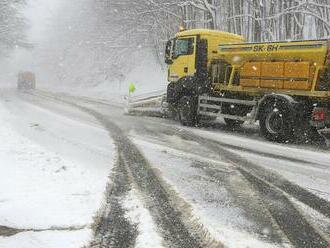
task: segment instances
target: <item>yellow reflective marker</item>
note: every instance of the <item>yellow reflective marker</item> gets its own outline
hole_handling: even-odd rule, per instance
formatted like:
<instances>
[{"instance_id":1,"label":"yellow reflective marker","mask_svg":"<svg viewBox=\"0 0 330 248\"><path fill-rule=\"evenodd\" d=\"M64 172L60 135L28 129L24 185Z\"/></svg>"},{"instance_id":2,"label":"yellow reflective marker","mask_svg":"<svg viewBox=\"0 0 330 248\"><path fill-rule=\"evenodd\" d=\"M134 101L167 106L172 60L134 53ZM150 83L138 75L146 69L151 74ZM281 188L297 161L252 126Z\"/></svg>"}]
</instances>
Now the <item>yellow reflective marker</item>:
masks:
<instances>
[{"instance_id":1,"label":"yellow reflective marker","mask_svg":"<svg viewBox=\"0 0 330 248\"><path fill-rule=\"evenodd\" d=\"M134 93L136 89L135 85L132 83L130 83L129 86L129 93Z\"/></svg>"}]
</instances>

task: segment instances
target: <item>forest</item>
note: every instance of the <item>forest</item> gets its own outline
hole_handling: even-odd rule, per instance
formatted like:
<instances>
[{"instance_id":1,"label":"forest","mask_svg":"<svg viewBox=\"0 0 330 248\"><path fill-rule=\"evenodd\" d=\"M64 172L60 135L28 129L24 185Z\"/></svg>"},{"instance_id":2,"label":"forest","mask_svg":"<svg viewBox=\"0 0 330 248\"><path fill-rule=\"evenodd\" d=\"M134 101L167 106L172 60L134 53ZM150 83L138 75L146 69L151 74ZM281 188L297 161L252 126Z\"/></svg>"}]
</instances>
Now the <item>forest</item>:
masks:
<instances>
[{"instance_id":1,"label":"forest","mask_svg":"<svg viewBox=\"0 0 330 248\"><path fill-rule=\"evenodd\" d=\"M17 46L26 47L31 46L27 43L25 34L27 27L27 23L25 18L22 12L25 2L25 0L1 0L0 3L0 57L3 56L8 55L9 51Z\"/></svg>"},{"instance_id":2,"label":"forest","mask_svg":"<svg viewBox=\"0 0 330 248\"><path fill-rule=\"evenodd\" d=\"M315 39L326 38L330 36L330 0L324 0L160 0L57 0L62 2L61 6L49 22L46 35L43 40L36 44L35 55L41 64L45 65L61 82L69 78L75 82L92 82L122 77L139 62L143 53L147 50L152 53L157 63L164 68L163 59L164 44L171 37L183 26L185 29L206 28L226 31L242 35L248 42L288 40ZM25 47L32 47L25 35L29 25L22 14L22 9L29 0L2 0L0 4L0 56L18 46Z\"/></svg>"}]
</instances>

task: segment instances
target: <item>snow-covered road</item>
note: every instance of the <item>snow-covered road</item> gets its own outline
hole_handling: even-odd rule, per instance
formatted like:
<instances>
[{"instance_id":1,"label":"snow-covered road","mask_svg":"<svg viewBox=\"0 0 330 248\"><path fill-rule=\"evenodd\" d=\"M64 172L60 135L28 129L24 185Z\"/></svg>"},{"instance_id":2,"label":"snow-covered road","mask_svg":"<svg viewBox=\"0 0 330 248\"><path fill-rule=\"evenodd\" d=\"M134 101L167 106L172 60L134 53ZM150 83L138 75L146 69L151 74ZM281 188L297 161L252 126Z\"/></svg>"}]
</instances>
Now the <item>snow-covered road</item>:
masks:
<instances>
[{"instance_id":1,"label":"snow-covered road","mask_svg":"<svg viewBox=\"0 0 330 248\"><path fill-rule=\"evenodd\" d=\"M91 238L91 225L96 211L100 208L108 178L113 165L114 147L105 130L96 122L94 118L74 108L57 104L52 110L24 101L12 92L2 92L0 98L0 226L13 228L19 233L14 236L0 237L0 247L80 247L88 242Z\"/></svg>"},{"instance_id":2,"label":"snow-covered road","mask_svg":"<svg viewBox=\"0 0 330 248\"><path fill-rule=\"evenodd\" d=\"M330 152L312 146L280 145L261 140L255 127L245 127L235 133L210 127L198 128L184 128L174 121L164 119L123 115L123 109L92 99L40 92L33 94L17 94L12 91L2 91L0 101L0 140L8 140L0 149L1 190L0 199L0 225L21 230L18 234L7 237L0 237L0 247L79 247L89 242L96 247L286 247L325 247L329 246L330 220ZM93 217L98 209L98 215L94 222L94 234L90 230ZM101 206L104 191L105 204ZM12 246L19 243L27 246ZM34 233L34 229L45 230ZM58 230L65 227L72 230ZM62 245L64 239L68 244Z\"/></svg>"}]
</instances>

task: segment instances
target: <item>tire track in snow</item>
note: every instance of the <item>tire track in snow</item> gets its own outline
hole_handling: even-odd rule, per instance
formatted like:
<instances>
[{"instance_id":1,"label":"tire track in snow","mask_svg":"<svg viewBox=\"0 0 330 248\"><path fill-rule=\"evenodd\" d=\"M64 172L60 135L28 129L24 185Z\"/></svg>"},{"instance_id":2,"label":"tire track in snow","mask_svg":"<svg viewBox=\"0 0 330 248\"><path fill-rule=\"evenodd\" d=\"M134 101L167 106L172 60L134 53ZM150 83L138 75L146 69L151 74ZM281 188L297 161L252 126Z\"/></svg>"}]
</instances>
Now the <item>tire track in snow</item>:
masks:
<instances>
[{"instance_id":1,"label":"tire track in snow","mask_svg":"<svg viewBox=\"0 0 330 248\"><path fill-rule=\"evenodd\" d=\"M51 98L78 108L87 113L95 117L109 132L117 147L119 155L122 160L119 167L126 167L128 174L130 174L135 184L145 197L145 203L160 231L163 239L168 247L181 248L223 247L222 244L214 240L211 236L199 223L192 220L183 219L188 216L177 207L184 204L177 197L171 194L171 190L167 188L157 175L139 150L116 124L110 121L108 117L92 109L83 106L72 101L66 97L60 97L55 94L48 94L45 96ZM93 247L106 247L96 243L92 243ZM101 239L102 233L95 240ZM128 235L125 239L132 239ZM105 221L104 226L109 224ZM40 94L34 93L37 97ZM101 228L102 231L107 228Z\"/></svg>"},{"instance_id":2,"label":"tire track in snow","mask_svg":"<svg viewBox=\"0 0 330 248\"><path fill-rule=\"evenodd\" d=\"M169 192L164 186L147 161L138 149L123 132L120 128L116 126L113 122L109 121L107 117L93 110L81 106L79 107L89 113L99 120L110 133L129 171L134 181L138 188L145 196L146 207L148 208L161 231L161 234L165 242L170 247L185 248L212 247L221 247L222 245L209 238L206 237L205 233L199 233L194 230L194 227L187 226L186 221L181 217L185 216L177 209Z\"/></svg>"},{"instance_id":3,"label":"tire track in snow","mask_svg":"<svg viewBox=\"0 0 330 248\"><path fill-rule=\"evenodd\" d=\"M330 243L329 238L319 230L310 224L289 199L287 195L288 194L322 214L326 217L330 218L330 203L297 185L292 183L276 173L270 171L261 167L242 157L226 149L223 144L216 141L204 138L185 130L172 130L172 135L176 135L184 139L196 142L206 147L220 155L224 160L236 166L237 169L263 197L264 202L272 216L282 230L293 244L298 247L329 247Z\"/></svg>"},{"instance_id":4,"label":"tire track in snow","mask_svg":"<svg viewBox=\"0 0 330 248\"><path fill-rule=\"evenodd\" d=\"M315 165L319 168L321 169L328 168L328 165L324 163L321 163L313 161L314 162L304 160L299 158L289 157L288 156L264 151L258 151L250 148L232 144L230 144L226 142L215 140L207 138L202 138L205 140L212 141L210 142L215 142L220 146L232 149L239 151L242 151L252 153L261 156L276 159L285 160L291 162L310 165L311 164ZM173 131L168 128L162 133L169 135L173 135ZM184 130L179 130L179 127L173 128L179 132L184 132ZM201 137L199 136L194 134L189 132L190 134L189 133L190 136ZM166 124L162 126L166 127Z\"/></svg>"},{"instance_id":5,"label":"tire track in snow","mask_svg":"<svg viewBox=\"0 0 330 248\"><path fill-rule=\"evenodd\" d=\"M280 175L256 164L228 150L227 148L237 150L247 151L248 150L237 149L233 149L237 146L227 146L227 144L220 141L215 140L202 137L185 130L175 128L171 130L167 129L164 130L159 128L157 129L158 133L150 127L144 127L144 132L152 136L159 138L159 131L166 135L171 136L175 135L184 139L196 142L216 152L215 156L219 154L225 157L230 163L242 166L244 168L249 170L253 174L255 174L279 188L285 192L317 211L329 218L330 218L330 203L326 200L299 186L287 180ZM193 151L198 155L201 156L204 155L197 151ZM281 158L276 156L271 156L271 158ZM303 161L303 163L307 163L307 161ZM262 157L266 154L261 154ZM254 153L259 155L256 151Z\"/></svg>"},{"instance_id":6,"label":"tire track in snow","mask_svg":"<svg viewBox=\"0 0 330 248\"><path fill-rule=\"evenodd\" d=\"M101 210L96 218L93 226L94 236L92 241L89 246L92 248L105 248L109 247L118 248L130 248L135 246L136 238L138 234L136 225L129 222L125 216L126 211L123 208L121 201L123 199L130 189L130 185L128 177L128 173L121 154L119 154L116 164L111 175L111 182L108 184L106 192L106 200L105 205Z\"/></svg>"},{"instance_id":7,"label":"tire track in snow","mask_svg":"<svg viewBox=\"0 0 330 248\"><path fill-rule=\"evenodd\" d=\"M321 213L326 217L330 217L330 204L325 200L320 198L308 191L289 181L277 174L269 171L226 149L227 144L222 143L193 134L190 131L180 130L174 127L170 131L167 127L166 134L176 135L186 140L190 140L198 143L221 155L221 157L237 167L238 170L264 198L264 202L272 216L289 239L296 247L328 247L330 244L328 238L318 230L311 225L288 198L288 194ZM134 145L130 147L131 144L125 148L133 148L132 158L139 154L137 157L145 161L145 160ZM284 156L276 156L280 159L292 160ZM145 191L143 182L139 186ZM302 163L306 163L307 161L297 159ZM198 246L187 246L178 246L181 247L199 247ZM100 114L101 120L105 117ZM138 173L134 176L143 176ZM158 219L156 222L162 226ZM155 174L152 178L156 178ZM100 120L96 115L95 117ZM125 139L129 139L124 136ZM240 147L235 147L239 149Z\"/></svg>"},{"instance_id":8,"label":"tire track in snow","mask_svg":"<svg viewBox=\"0 0 330 248\"><path fill-rule=\"evenodd\" d=\"M274 220L278 227L275 230L279 228L294 245L298 247L304 247L303 244L311 245L311 247L327 247L328 244L325 235L319 233L319 229L312 232L309 230L315 229L295 207L293 203L287 198L285 193L267 182L258 178L251 173L241 169L239 165L235 164L232 160L226 159L230 164L234 164L242 178L245 178L251 189L258 193L263 202L261 211L267 209L268 209L269 217ZM223 178L222 173L217 173L217 169L209 166L207 162L200 165L196 166L204 171L212 180L224 182L228 179ZM280 240L276 233L270 233L270 239L276 243ZM188 141L193 141L200 145L195 138L185 136L184 139ZM170 135L176 135L180 138L180 135L172 131L165 134ZM150 133L155 132L149 128L145 128L145 132ZM193 151L193 153L202 156L202 154L197 151ZM254 214L254 209L247 212L250 214ZM215 146L213 150L219 152L219 150ZM179 130L179 133L183 132L187 135L186 131ZM246 209L246 202L242 208ZM223 154L220 150L220 154L223 158ZM237 199L243 200L241 196ZM173 145L175 146L174 142L173 144L169 144L169 146ZM308 236L304 234L308 232ZM233 194L236 196L234 190ZM310 240L307 243L306 240ZM153 137L154 134L150 135Z\"/></svg>"},{"instance_id":9,"label":"tire track in snow","mask_svg":"<svg viewBox=\"0 0 330 248\"><path fill-rule=\"evenodd\" d=\"M313 161L308 161L300 158L290 157L285 155L272 153L264 151L257 151L253 149L223 142L219 141L215 141L220 145L229 148L240 151L249 152L261 156L284 160L297 163L310 165L311 164L315 165L322 169L324 168L328 168L328 165L326 164ZM105 100L101 100L95 99L89 97L71 96L75 99L82 102L89 103L117 108L119 107L118 105ZM31 92L29 93L37 96L41 95L45 97L49 97L53 99L55 97L59 98L55 94L44 91L37 91L37 94ZM154 114L149 115L149 112L136 114L135 115L133 111L130 115L142 116L153 117L160 117L160 115ZM170 128L168 125L157 122L156 125L161 125L166 128ZM68 98L70 95L64 95L62 96ZM149 121L153 122L151 117ZM171 134L173 132L168 132ZM213 141L215 140L210 140Z\"/></svg>"},{"instance_id":10,"label":"tire track in snow","mask_svg":"<svg viewBox=\"0 0 330 248\"><path fill-rule=\"evenodd\" d=\"M194 134L188 131L176 128L171 129L173 130L164 130L158 129L167 135L175 135L182 138L182 139L192 141L200 144L206 147L215 152L215 154L221 156L230 163L241 167L251 173L256 175L264 180L277 187L288 194L324 215L330 219L330 202L324 199L319 197L307 190L289 181L280 175L256 164L247 159L232 152L227 149L226 144L224 144L215 140L202 137ZM231 145L229 148L232 149Z\"/></svg>"},{"instance_id":11,"label":"tire track in snow","mask_svg":"<svg viewBox=\"0 0 330 248\"><path fill-rule=\"evenodd\" d=\"M234 165L240 173L261 196L266 207L273 218L291 242L293 244L298 247L328 247L330 243L326 233L323 233L311 224L286 196L290 195L303 202L327 217L329 217L329 202L319 197L295 184L290 182L279 175L259 166L244 158L226 149L221 142L198 136L188 131L180 129L163 129L156 129L166 135L175 135L185 140L195 142L206 147L220 155L224 160ZM152 128L144 127L145 131L150 134L160 136ZM209 168L203 168L210 177L219 180L216 173L211 174L207 173Z\"/></svg>"},{"instance_id":12,"label":"tire track in snow","mask_svg":"<svg viewBox=\"0 0 330 248\"><path fill-rule=\"evenodd\" d=\"M94 222L92 225L93 233L93 237L88 246L94 248L129 248L134 247L138 233L136 224L132 223L126 216L126 210L122 205L122 200L125 198L131 187L131 183L128 174L127 169L123 160L123 156L118 151L118 157L111 174L110 181L106 188L104 205L99 209L97 214L94 218ZM53 97L49 94L40 94L37 92L24 92L27 94L42 98L56 102L61 102L80 109L81 107L68 101L62 100L54 95ZM27 99L28 103L31 100ZM94 122L98 122L96 119Z\"/></svg>"}]
</instances>

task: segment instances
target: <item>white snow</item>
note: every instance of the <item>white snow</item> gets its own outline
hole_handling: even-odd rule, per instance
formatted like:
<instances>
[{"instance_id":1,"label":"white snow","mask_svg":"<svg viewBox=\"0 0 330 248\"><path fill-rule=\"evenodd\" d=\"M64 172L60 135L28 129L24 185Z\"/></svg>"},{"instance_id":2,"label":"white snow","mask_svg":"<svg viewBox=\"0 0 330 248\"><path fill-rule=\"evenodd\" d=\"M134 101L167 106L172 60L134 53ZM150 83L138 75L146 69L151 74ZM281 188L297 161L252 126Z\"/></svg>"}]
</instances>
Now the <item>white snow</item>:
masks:
<instances>
[{"instance_id":1,"label":"white snow","mask_svg":"<svg viewBox=\"0 0 330 248\"><path fill-rule=\"evenodd\" d=\"M288 180L295 183L321 197L328 200L330 199L330 187L329 183L330 173L330 152L304 147L295 147L294 145L284 144L277 144L262 140L251 139L250 137L244 137L230 133L225 133L221 131L213 132L195 129L189 129L193 132L206 138L217 140L225 144L229 144L244 148L254 149L255 153L244 151L237 149L228 149L232 152L236 153L241 156L245 157L258 165L276 172L284 177ZM289 160L272 158L258 154L263 152L286 157L289 159L299 159L305 161L305 163L294 162Z\"/></svg>"},{"instance_id":2,"label":"white snow","mask_svg":"<svg viewBox=\"0 0 330 248\"><path fill-rule=\"evenodd\" d=\"M192 165L199 157L194 155L173 149L169 146L164 146L151 141L146 140L132 132L133 140L141 149L146 157L156 169L160 171L162 177L172 188L176 192L192 207L193 214L204 227L208 230L212 237L225 245L225 247L258 247L262 248L267 247L276 247L276 245L272 245L259 239L256 235L245 230L253 229L253 223L246 219L243 212L232 203L228 191L223 187L219 187L218 182L209 181L208 176L202 171ZM232 165L220 161L217 164L219 170L228 171L224 173L230 173ZM212 162L212 159L205 159L204 162Z\"/></svg>"},{"instance_id":3,"label":"white snow","mask_svg":"<svg viewBox=\"0 0 330 248\"><path fill-rule=\"evenodd\" d=\"M106 132L95 119L71 107L49 100L35 102L27 97L25 101L18 97L6 97L0 92L0 140L4 141L0 147L0 225L22 229L35 229L39 232L23 232L11 237L0 237L0 247L80 247L88 242L91 237L90 225L94 214L100 206L108 175L112 167L114 148ZM220 173L231 175L233 169L231 164L212 156L203 157L186 151L190 148L208 152L206 148L201 147L195 142L186 141L176 136L167 136L168 143L154 142L152 138L140 136L132 131L133 141L139 146L153 166L157 169L163 178L192 208L192 212L205 227L214 238L224 243L226 247L274 247L254 232L256 223L247 218L241 208L231 202L230 193L220 182L214 182L195 163L199 162L216 165ZM230 149L230 150L282 175L288 179L327 199L330 191L328 181L330 159L329 152L296 147L292 145L279 145L262 140L220 130L187 129L201 136L244 148L250 148L257 152L266 152L307 161L303 164L270 158L257 154ZM162 240L149 212L143 205L143 197L133 188L122 202L127 211L127 217L138 226L139 233L135 247L162 247ZM50 229L74 227L78 231L59 231ZM174 126L171 122L161 122L165 125ZM171 147L171 143L175 143L177 147Z\"/></svg>"},{"instance_id":4,"label":"white snow","mask_svg":"<svg viewBox=\"0 0 330 248\"><path fill-rule=\"evenodd\" d=\"M91 229L83 229L85 230L73 231L55 231L33 232L28 232L20 233L14 236L5 238L0 238L0 247L3 248L65 248L73 248L82 247L87 244L86 241L90 238L91 234Z\"/></svg>"},{"instance_id":5,"label":"white snow","mask_svg":"<svg viewBox=\"0 0 330 248\"><path fill-rule=\"evenodd\" d=\"M150 212L144 207L143 202L141 198L142 197L137 190L133 188L128 194L122 203L124 208L127 210L126 216L135 224L138 226L138 230L139 234L136 240L135 248L161 248L163 247L162 243L162 239L157 232L156 226L152 219Z\"/></svg>"},{"instance_id":6,"label":"white snow","mask_svg":"<svg viewBox=\"0 0 330 248\"><path fill-rule=\"evenodd\" d=\"M106 132L95 124L95 120L83 121L87 117L72 109L75 115L62 116L58 113L34 106L13 97L4 101L0 97L0 138L2 142L0 148L0 225L18 229L47 230L38 232L25 232L9 237L0 237L0 247L80 247L91 239L90 225L92 222L92 218L100 206L103 199L103 194L113 162L113 145ZM50 229L74 228L79 230L73 231L55 231ZM63 107L63 112L68 111L68 107Z\"/></svg>"},{"instance_id":7,"label":"white snow","mask_svg":"<svg viewBox=\"0 0 330 248\"><path fill-rule=\"evenodd\" d=\"M277 159L261 156L257 154L253 154L245 152L229 149L231 152L236 153L241 156L245 157L252 161L256 164L281 175L291 182L296 184L329 201L330 199L330 187L329 183L330 173L330 166L319 166L311 164L303 164Z\"/></svg>"},{"instance_id":8,"label":"white snow","mask_svg":"<svg viewBox=\"0 0 330 248\"><path fill-rule=\"evenodd\" d=\"M211 131L199 129L193 129L189 128L189 130L200 136L213 140L217 140L225 144L229 144L234 145L240 147L252 149L256 152L265 152L279 155L283 156L287 156L291 158L301 159L311 163L328 164L330 168L330 151L324 151L300 146L296 147L294 145L284 144L278 144L271 142L266 141L262 138L247 136L240 135L233 132L226 132L221 130ZM256 131L256 132L259 137L258 131Z\"/></svg>"}]
</instances>

